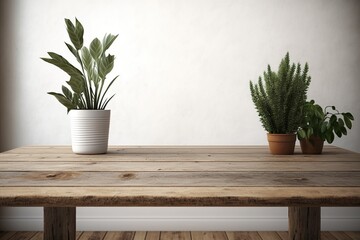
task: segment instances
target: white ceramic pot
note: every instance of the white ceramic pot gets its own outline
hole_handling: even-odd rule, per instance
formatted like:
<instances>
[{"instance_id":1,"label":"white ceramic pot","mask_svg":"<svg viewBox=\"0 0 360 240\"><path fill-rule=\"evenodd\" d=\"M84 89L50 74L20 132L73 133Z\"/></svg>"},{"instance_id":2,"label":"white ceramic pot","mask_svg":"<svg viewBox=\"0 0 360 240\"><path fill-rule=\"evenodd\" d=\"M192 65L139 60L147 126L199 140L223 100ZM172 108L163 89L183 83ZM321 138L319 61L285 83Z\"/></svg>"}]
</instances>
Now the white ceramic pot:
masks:
<instances>
[{"instance_id":1,"label":"white ceramic pot","mask_svg":"<svg viewBox=\"0 0 360 240\"><path fill-rule=\"evenodd\" d=\"M108 140L110 120L110 110L72 110L68 113L70 114L71 124L72 151L77 154L101 154L107 152L108 144Z\"/></svg>"}]
</instances>

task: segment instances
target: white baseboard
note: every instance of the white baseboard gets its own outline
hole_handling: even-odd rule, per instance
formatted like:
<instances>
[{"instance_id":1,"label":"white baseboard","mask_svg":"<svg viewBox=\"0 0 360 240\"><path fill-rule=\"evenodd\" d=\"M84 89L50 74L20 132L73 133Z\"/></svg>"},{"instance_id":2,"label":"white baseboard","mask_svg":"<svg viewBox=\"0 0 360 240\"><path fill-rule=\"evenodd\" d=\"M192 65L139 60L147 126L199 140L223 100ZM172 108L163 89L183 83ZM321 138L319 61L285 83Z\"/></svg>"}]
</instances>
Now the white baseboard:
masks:
<instances>
[{"instance_id":1,"label":"white baseboard","mask_svg":"<svg viewBox=\"0 0 360 240\"><path fill-rule=\"evenodd\" d=\"M187 219L117 219L113 218L109 219L96 218L94 219L77 219L77 230L80 231L286 231L288 226L288 222L286 218L264 219ZM12 219L0 219L0 229L7 231L42 231L43 227L43 218L34 218L24 219L14 218ZM360 231L360 219L322 219L321 227L323 231Z\"/></svg>"},{"instance_id":2,"label":"white baseboard","mask_svg":"<svg viewBox=\"0 0 360 240\"><path fill-rule=\"evenodd\" d=\"M77 212L77 230L82 231L286 231L288 227L287 213L286 208L219 208L215 209L211 208L140 208L80 208ZM13 209L9 208L2 211L0 215L0 230L13 231L41 231L43 227L42 208L35 209L23 208ZM325 208L322 212L322 220L321 227L323 231L360 231L360 219L359 208Z\"/></svg>"}]
</instances>

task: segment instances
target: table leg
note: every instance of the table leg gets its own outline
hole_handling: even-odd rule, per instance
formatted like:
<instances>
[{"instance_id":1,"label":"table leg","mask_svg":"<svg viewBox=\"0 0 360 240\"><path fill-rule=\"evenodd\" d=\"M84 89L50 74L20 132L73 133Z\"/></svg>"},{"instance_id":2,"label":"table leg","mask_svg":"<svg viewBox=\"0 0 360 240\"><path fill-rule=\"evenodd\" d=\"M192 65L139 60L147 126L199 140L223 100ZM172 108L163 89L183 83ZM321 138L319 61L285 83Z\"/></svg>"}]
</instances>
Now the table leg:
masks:
<instances>
[{"instance_id":1,"label":"table leg","mask_svg":"<svg viewBox=\"0 0 360 240\"><path fill-rule=\"evenodd\" d=\"M289 235L289 240L302 240L307 239L316 240L320 240L320 228L321 222L320 207L288 207Z\"/></svg>"},{"instance_id":2,"label":"table leg","mask_svg":"<svg viewBox=\"0 0 360 240\"><path fill-rule=\"evenodd\" d=\"M44 207L44 240L61 240L65 239L70 240L76 240L76 207Z\"/></svg>"}]
</instances>

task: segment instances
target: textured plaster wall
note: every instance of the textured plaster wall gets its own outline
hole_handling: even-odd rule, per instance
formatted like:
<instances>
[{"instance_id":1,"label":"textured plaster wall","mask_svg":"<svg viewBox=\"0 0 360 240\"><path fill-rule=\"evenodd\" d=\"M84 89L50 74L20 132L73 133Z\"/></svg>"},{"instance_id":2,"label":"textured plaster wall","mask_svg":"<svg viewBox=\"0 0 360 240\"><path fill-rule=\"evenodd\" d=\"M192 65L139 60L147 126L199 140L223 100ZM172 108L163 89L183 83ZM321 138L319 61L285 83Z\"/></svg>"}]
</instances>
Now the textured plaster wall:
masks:
<instances>
[{"instance_id":1,"label":"textured plaster wall","mask_svg":"<svg viewBox=\"0 0 360 240\"><path fill-rule=\"evenodd\" d=\"M77 17L84 24L86 45L96 36L101 37L108 32L120 35L110 50L117 57L113 74L121 74L111 91L117 94L109 106L112 111L110 144L127 145L266 145L265 135L251 101L248 85L250 79L256 80L268 63L275 68L288 50L293 62L309 63L312 82L309 92L309 98L317 100L321 105L336 105L340 110L352 112L356 119L349 136L335 141L335 145L360 152L360 78L360 0L312 0L296 1L274 0L268 1L194 0L137 0L103 1L87 0L35 0L4 0L0 2L1 20L0 150L25 145L48 144L70 144L69 120L65 110L56 100L46 94L47 91L59 91L67 76L62 72L40 60L50 49L72 59L63 42L68 40L63 19ZM149 214L141 215L141 210L135 209L127 210L124 218L145 219L201 219L194 226L199 228L209 219L215 222L214 226L232 226L239 218L252 216L260 225L247 221L250 227L286 228L286 211L282 209L265 210L248 208L231 211L218 208L207 210L208 215L190 210L145 210ZM359 209L353 209L323 210L330 222L344 218L348 223L325 225L331 227L358 226L360 216ZM16 222L28 218L39 219L42 212L38 209L21 209L5 209L0 222L5 226L15 225L9 219L13 216ZM119 218L125 210L119 209L113 211L90 209L85 215L80 212L80 219L101 217L109 220ZM266 225L264 219L282 219L278 225ZM134 221L144 228L151 226L140 221ZM225 223L215 217L221 216ZM176 229L176 223L169 226Z\"/></svg>"}]
</instances>

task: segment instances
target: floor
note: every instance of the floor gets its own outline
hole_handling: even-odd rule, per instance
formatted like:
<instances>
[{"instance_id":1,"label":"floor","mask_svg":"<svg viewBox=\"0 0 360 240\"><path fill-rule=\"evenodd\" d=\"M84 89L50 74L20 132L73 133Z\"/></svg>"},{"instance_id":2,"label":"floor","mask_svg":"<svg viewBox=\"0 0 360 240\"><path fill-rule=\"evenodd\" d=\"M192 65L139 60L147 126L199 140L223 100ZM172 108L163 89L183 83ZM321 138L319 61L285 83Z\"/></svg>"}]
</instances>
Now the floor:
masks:
<instances>
[{"instance_id":1,"label":"floor","mask_svg":"<svg viewBox=\"0 0 360 240\"><path fill-rule=\"evenodd\" d=\"M77 232L77 240L172 240L243 240L288 240L287 232ZM0 232L0 240L42 240L42 232ZM321 232L321 240L360 240L360 232Z\"/></svg>"}]
</instances>

